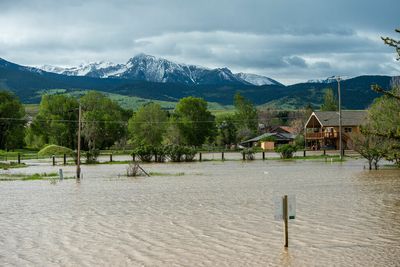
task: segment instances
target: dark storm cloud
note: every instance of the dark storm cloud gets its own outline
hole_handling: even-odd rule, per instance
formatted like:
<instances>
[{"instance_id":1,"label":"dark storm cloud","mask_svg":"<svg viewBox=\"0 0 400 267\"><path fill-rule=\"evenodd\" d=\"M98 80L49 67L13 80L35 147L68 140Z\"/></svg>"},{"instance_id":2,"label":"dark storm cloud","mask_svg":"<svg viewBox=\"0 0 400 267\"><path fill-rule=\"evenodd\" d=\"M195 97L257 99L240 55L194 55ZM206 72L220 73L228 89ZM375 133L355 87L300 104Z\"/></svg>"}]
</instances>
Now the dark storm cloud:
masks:
<instances>
[{"instance_id":1,"label":"dark storm cloud","mask_svg":"<svg viewBox=\"0 0 400 267\"><path fill-rule=\"evenodd\" d=\"M33 65L49 64L64 65L75 65L86 61L107 60L117 62L124 62L135 54L143 52L181 62L214 67L226 66L236 71L249 71L275 78L287 83L314 78L321 78L337 74L358 75L367 73L397 75L400 69L399 64L393 60L395 56L393 50L384 46L380 38L381 34L395 36L394 28L399 27L397 11L400 6L397 0L368 1L288 0L208 0L198 1L176 0L126 0L108 1L92 0L88 1L68 0L2 0L0 4L0 56L20 64Z\"/></svg>"}]
</instances>

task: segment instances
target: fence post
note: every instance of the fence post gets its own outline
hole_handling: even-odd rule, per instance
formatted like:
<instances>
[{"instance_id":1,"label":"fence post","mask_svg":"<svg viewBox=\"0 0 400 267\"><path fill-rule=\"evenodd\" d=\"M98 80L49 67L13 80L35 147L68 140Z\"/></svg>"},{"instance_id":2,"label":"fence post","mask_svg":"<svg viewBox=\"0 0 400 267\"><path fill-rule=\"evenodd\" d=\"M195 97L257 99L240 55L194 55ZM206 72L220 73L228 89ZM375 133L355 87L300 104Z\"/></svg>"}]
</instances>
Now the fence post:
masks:
<instances>
[{"instance_id":1,"label":"fence post","mask_svg":"<svg viewBox=\"0 0 400 267\"><path fill-rule=\"evenodd\" d=\"M55 165L55 155L52 155L52 163L54 167Z\"/></svg>"},{"instance_id":2,"label":"fence post","mask_svg":"<svg viewBox=\"0 0 400 267\"><path fill-rule=\"evenodd\" d=\"M224 152L222 152L221 158L222 156L222 161L226 160L224 158Z\"/></svg>"},{"instance_id":3,"label":"fence post","mask_svg":"<svg viewBox=\"0 0 400 267\"><path fill-rule=\"evenodd\" d=\"M283 209L284 229L284 247L288 247L288 213L288 197L286 194L283 199Z\"/></svg>"},{"instance_id":4,"label":"fence post","mask_svg":"<svg viewBox=\"0 0 400 267\"><path fill-rule=\"evenodd\" d=\"M345 156L345 149L342 150L342 155Z\"/></svg>"},{"instance_id":5,"label":"fence post","mask_svg":"<svg viewBox=\"0 0 400 267\"><path fill-rule=\"evenodd\" d=\"M63 156L63 164L66 165L67 164L66 155L65 153Z\"/></svg>"},{"instance_id":6,"label":"fence post","mask_svg":"<svg viewBox=\"0 0 400 267\"><path fill-rule=\"evenodd\" d=\"M265 160L265 151L263 151L262 154L262 159Z\"/></svg>"},{"instance_id":7,"label":"fence post","mask_svg":"<svg viewBox=\"0 0 400 267\"><path fill-rule=\"evenodd\" d=\"M245 154L246 153L242 152L242 159L245 160Z\"/></svg>"},{"instance_id":8,"label":"fence post","mask_svg":"<svg viewBox=\"0 0 400 267\"><path fill-rule=\"evenodd\" d=\"M199 152L199 160L201 163L202 159L202 154L203 153Z\"/></svg>"},{"instance_id":9,"label":"fence post","mask_svg":"<svg viewBox=\"0 0 400 267\"><path fill-rule=\"evenodd\" d=\"M135 163L135 154L132 154L132 159Z\"/></svg>"},{"instance_id":10,"label":"fence post","mask_svg":"<svg viewBox=\"0 0 400 267\"><path fill-rule=\"evenodd\" d=\"M18 164L21 164L21 155L22 154L18 153Z\"/></svg>"},{"instance_id":11,"label":"fence post","mask_svg":"<svg viewBox=\"0 0 400 267\"><path fill-rule=\"evenodd\" d=\"M113 162L113 157L111 153L110 156L110 162Z\"/></svg>"},{"instance_id":12,"label":"fence post","mask_svg":"<svg viewBox=\"0 0 400 267\"><path fill-rule=\"evenodd\" d=\"M306 157L306 150L304 148L303 153L303 157Z\"/></svg>"}]
</instances>

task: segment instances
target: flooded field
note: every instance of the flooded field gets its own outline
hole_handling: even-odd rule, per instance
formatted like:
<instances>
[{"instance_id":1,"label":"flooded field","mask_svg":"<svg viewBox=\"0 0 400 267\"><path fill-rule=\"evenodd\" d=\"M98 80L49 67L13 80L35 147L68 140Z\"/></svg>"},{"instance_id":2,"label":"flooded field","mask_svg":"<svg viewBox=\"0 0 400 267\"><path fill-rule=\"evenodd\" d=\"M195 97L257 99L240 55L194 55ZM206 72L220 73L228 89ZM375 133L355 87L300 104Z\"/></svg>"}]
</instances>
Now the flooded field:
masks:
<instances>
[{"instance_id":1,"label":"flooded field","mask_svg":"<svg viewBox=\"0 0 400 267\"><path fill-rule=\"evenodd\" d=\"M145 170L156 174L151 177L130 178L124 177L126 165L107 165L83 166L83 178L79 184L74 180L66 180L53 184L48 181L22 181L0 182L0 266L8 266L126 266L242 266L246 265L257 266L398 266L400 257L400 170L367 171L363 169L364 160L350 160L343 163L330 163L310 161L296 161L260 160L251 162L231 161L208 161L199 163L165 164L143 164ZM297 218L289 222L289 250L283 249L283 224L273 218L273 196L295 193L297 201ZM12 173L56 172L63 167L65 176L74 176L74 167L39 165L5 171Z\"/></svg>"}]
</instances>

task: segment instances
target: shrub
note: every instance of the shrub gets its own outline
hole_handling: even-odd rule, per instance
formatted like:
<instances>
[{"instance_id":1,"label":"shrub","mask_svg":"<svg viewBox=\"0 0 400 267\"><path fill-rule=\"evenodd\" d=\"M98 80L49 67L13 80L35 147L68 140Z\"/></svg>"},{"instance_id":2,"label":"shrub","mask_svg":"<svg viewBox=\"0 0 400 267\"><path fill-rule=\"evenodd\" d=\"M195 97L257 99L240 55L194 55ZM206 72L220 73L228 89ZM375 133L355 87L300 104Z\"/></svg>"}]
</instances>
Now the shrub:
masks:
<instances>
[{"instance_id":1,"label":"shrub","mask_svg":"<svg viewBox=\"0 0 400 267\"><path fill-rule=\"evenodd\" d=\"M283 159L293 158L294 153L297 151L297 146L293 144L284 144L286 145L281 145L275 148L275 151L279 153L280 153L280 157Z\"/></svg>"},{"instance_id":2,"label":"shrub","mask_svg":"<svg viewBox=\"0 0 400 267\"><path fill-rule=\"evenodd\" d=\"M194 158L197 152L195 148L183 146L175 145L171 145L167 147L166 148L166 153L168 157L172 162L193 161Z\"/></svg>"},{"instance_id":3,"label":"shrub","mask_svg":"<svg viewBox=\"0 0 400 267\"><path fill-rule=\"evenodd\" d=\"M183 161L184 152L183 150L183 146L175 145L171 145L166 148L168 158L173 162L179 162Z\"/></svg>"},{"instance_id":4,"label":"shrub","mask_svg":"<svg viewBox=\"0 0 400 267\"><path fill-rule=\"evenodd\" d=\"M154 158L155 162L160 162L158 163L165 162L167 154L167 150L166 147L162 146L157 146L159 147L154 147L153 150Z\"/></svg>"},{"instance_id":5,"label":"shrub","mask_svg":"<svg viewBox=\"0 0 400 267\"><path fill-rule=\"evenodd\" d=\"M97 149L93 149L91 150L90 150L85 153L86 157L86 163L96 163L97 161L98 155L99 157L100 151Z\"/></svg>"},{"instance_id":6,"label":"shrub","mask_svg":"<svg viewBox=\"0 0 400 267\"><path fill-rule=\"evenodd\" d=\"M185 147L184 152L184 160L187 162L193 161L194 158L197 152L197 150L195 148L191 147Z\"/></svg>"},{"instance_id":7,"label":"shrub","mask_svg":"<svg viewBox=\"0 0 400 267\"><path fill-rule=\"evenodd\" d=\"M154 152L154 148L153 146L145 145L140 145L134 149L133 154L134 154L139 157L140 161L145 162L151 162Z\"/></svg>"},{"instance_id":8,"label":"shrub","mask_svg":"<svg viewBox=\"0 0 400 267\"><path fill-rule=\"evenodd\" d=\"M72 155L73 153L74 152L70 149L66 147L55 145L49 145L45 147L38 152L38 156L42 156L42 157L46 156L59 155L65 155L63 154Z\"/></svg>"},{"instance_id":9,"label":"shrub","mask_svg":"<svg viewBox=\"0 0 400 267\"><path fill-rule=\"evenodd\" d=\"M304 141L305 143L304 135L299 134L295 137L294 141L297 147L298 148L299 148L303 149L304 147Z\"/></svg>"},{"instance_id":10,"label":"shrub","mask_svg":"<svg viewBox=\"0 0 400 267\"><path fill-rule=\"evenodd\" d=\"M131 164L130 162L127 168L127 176L130 177L138 176L140 174L139 165L139 164L135 162L131 162Z\"/></svg>"},{"instance_id":11,"label":"shrub","mask_svg":"<svg viewBox=\"0 0 400 267\"><path fill-rule=\"evenodd\" d=\"M254 154L255 153L253 149L254 148L246 148L248 149L243 149L242 154L243 155L245 156L245 159L249 160L253 160L255 159Z\"/></svg>"}]
</instances>

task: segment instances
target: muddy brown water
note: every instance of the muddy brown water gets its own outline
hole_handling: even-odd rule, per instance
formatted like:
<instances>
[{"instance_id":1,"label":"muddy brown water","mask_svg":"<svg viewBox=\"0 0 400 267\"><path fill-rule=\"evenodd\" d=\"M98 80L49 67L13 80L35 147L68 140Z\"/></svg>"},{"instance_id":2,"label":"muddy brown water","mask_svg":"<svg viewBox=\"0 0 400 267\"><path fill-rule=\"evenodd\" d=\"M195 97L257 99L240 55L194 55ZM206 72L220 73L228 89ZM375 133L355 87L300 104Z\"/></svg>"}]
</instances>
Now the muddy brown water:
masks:
<instances>
[{"instance_id":1,"label":"muddy brown water","mask_svg":"<svg viewBox=\"0 0 400 267\"><path fill-rule=\"evenodd\" d=\"M237 161L166 164L143 164L146 170L158 174L151 177L130 178L124 177L126 165L109 165L83 166L83 178L79 184L74 180L66 180L53 184L48 181L22 181L0 182L0 266L8 266L229 266L400 266L400 170L367 171L363 169L364 160L350 160L343 163L330 163L311 161L288 161L268 160L244 163ZM289 250L283 249L283 224L273 219L273 197L288 193L296 195L297 204L296 219L289 222ZM55 172L60 168L64 168L64 176L74 176L74 167L39 165L2 172L21 173Z\"/></svg>"}]
</instances>

